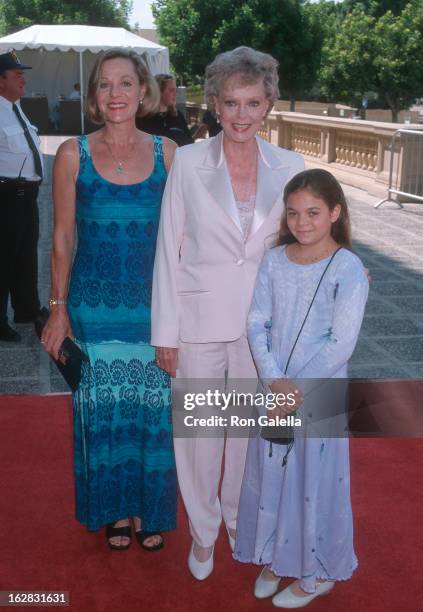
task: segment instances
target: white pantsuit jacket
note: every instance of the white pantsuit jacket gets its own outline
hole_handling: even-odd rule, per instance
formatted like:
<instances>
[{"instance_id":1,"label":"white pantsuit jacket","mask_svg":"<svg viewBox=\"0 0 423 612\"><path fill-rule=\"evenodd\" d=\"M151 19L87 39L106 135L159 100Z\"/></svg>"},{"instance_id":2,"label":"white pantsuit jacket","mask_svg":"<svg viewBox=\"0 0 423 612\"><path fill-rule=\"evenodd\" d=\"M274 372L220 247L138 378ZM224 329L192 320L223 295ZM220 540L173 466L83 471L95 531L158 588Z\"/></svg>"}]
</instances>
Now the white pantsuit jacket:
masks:
<instances>
[{"instance_id":1,"label":"white pantsuit jacket","mask_svg":"<svg viewBox=\"0 0 423 612\"><path fill-rule=\"evenodd\" d=\"M283 206L283 190L287 182L305 167L301 155L270 144L260 138L256 138L259 151L255 211L248 237L244 238L223 149L223 132L216 137L177 149L164 194L154 268L152 302L152 331L151 344L155 346L178 347L179 341L194 343L223 342L237 340L244 332L257 271L265 250L276 245Z\"/></svg>"}]
</instances>

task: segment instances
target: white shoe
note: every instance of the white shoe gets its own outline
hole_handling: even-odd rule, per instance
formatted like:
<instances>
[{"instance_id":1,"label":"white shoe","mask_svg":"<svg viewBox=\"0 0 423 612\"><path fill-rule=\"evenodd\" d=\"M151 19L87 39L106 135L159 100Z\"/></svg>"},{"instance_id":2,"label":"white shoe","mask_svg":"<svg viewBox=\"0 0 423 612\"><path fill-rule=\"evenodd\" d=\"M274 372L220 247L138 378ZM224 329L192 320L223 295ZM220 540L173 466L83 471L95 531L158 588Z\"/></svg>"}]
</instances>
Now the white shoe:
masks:
<instances>
[{"instance_id":1,"label":"white shoe","mask_svg":"<svg viewBox=\"0 0 423 612\"><path fill-rule=\"evenodd\" d=\"M265 570L267 566L265 566L261 571L258 577L255 582L254 591L255 598L262 599L270 597L276 593L278 589L280 581L280 577L278 580L266 579L261 576Z\"/></svg>"},{"instance_id":2,"label":"white shoe","mask_svg":"<svg viewBox=\"0 0 423 612\"><path fill-rule=\"evenodd\" d=\"M320 595L328 594L334 586L334 581L324 581L326 582L317 583L315 592L311 594L303 596L296 596L291 590L289 586L273 597L272 602L275 607L288 608L290 609L303 607L309 604L314 599Z\"/></svg>"},{"instance_id":3,"label":"white shoe","mask_svg":"<svg viewBox=\"0 0 423 612\"><path fill-rule=\"evenodd\" d=\"M214 566L213 556L214 554L214 545L210 557L206 561L202 562L197 560L195 556L193 551L194 547L194 542L193 540L188 559L188 566L191 573L197 580L204 580L212 573Z\"/></svg>"}]
</instances>

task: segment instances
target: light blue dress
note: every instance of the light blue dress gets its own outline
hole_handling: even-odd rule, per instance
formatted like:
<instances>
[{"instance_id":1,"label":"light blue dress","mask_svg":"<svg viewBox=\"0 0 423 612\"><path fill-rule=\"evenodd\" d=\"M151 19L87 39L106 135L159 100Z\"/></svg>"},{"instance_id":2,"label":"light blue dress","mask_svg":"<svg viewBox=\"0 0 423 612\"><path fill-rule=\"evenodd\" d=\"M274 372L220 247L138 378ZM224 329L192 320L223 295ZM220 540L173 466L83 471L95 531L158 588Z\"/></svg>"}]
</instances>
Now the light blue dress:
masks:
<instances>
[{"instance_id":1,"label":"light blue dress","mask_svg":"<svg viewBox=\"0 0 423 612\"><path fill-rule=\"evenodd\" d=\"M161 137L154 137L154 168L151 175L140 183L124 186L107 181L97 171L92 161L87 137L78 138L80 157L80 166L76 186L76 216L78 241L68 296L68 310L73 332L82 349L89 357L90 365L85 368L80 386L74 396L74 461L77 519L91 530L130 516L141 516L144 530L155 531L174 529L176 525L176 478L171 427L169 376L155 365L154 350L150 345L150 311L152 276L161 200L167 175L164 164Z\"/></svg>"},{"instance_id":2,"label":"light blue dress","mask_svg":"<svg viewBox=\"0 0 423 612\"><path fill-rule=\"evenodd\" d=\"M353 528L350 498L349 445L348 438L296 438L283 468L281 463L288 447L273 444L271 457L268 442L259 437L250 439L240 500L234 558L243 562L269 565L278 576L301 578L301 587L308 592L314 592L316 579L342 580L350 578L357 564L353 546ZM286 363L320 278L330 258L308 265L292 263L285 254L285 247L277 247L267 253L260 267L248 320L248 337L260 378L295 378L307 397L316 378L347 378L347 362L354 349L360 329L368 293L368 281L360 260L350 251L343 249L336 254L324 277L290 362L286 377L284 373ZM269 321L271 325L270 352L268 333Z\"/></svg>"}]
</instances>

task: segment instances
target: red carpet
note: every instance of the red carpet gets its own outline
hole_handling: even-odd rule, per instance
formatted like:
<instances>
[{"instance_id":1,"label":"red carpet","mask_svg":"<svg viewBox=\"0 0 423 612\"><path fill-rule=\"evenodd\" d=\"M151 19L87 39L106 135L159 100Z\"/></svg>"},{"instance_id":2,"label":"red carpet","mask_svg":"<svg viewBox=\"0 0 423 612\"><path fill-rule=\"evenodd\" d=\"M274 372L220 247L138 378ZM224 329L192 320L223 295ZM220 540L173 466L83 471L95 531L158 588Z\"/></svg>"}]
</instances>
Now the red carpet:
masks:
<instances>
[{"instance_id":1,"label":"red carpet","mask_svg":"<svg viewBox=\"0 0 423 612\"><path fill-rule=\"evenodd\" d=\"M197 583L188 573L186 559L190 541L184 511L180 509L178 530L167 535L165 551L157 553L144 552L136 543L125 553L108 551L102 532L88 533L73 519L73 503L71 414L69 397L2 396L0 400L0 506L1 512L0 591L21 590L65 590L70 592L70 609L76 612L128 612L151 609L155 611L212 611L226 612L274 610L269 600L257 601L252 594L252 585L259 568L233 562L223 531L216 547L216 570L205 583ZM343 611L392 612L423 609L422 552L423 489L422 485L423 439L354 439L351 445L352 459L353 506L355 515L356 543L359 566L352 580L339 584L329 596L318 599L309 607L315 611Z\"/></svg>"}]
</instances>

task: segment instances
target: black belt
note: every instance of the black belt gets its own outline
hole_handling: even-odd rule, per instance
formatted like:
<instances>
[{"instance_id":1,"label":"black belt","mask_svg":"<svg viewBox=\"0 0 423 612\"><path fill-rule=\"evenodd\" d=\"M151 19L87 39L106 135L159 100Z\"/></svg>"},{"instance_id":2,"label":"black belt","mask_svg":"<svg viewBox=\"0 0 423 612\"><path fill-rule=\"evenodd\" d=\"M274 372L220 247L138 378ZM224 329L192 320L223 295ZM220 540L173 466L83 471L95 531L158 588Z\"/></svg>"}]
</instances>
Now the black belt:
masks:
<instances>
[{"instance_id":1,"label":"black belt","mask_svg":"<svg viewBox=\"0 0 423 612\"><path fill-rule=\"evenodd\" d=\"M23 178L18 178L0 177L0 191L4 197L15 198L33 198L37 196L39 186L41 182L40 180L36 181L29 181Z\"/></svg>"},{"instance_id":2,"label":"black belt","mask_svg":"<svg viewBox=\"0 0 423 612\"><path fill-rule=\"evenodd\" d=\"M4 177L0 176L0 184L5 184L18 187L18 186L35 187L40 185L41 181L42 180L31 181L21 177L21 178L18 177L14 178L8 177Z\"/></svg>"}]
</instances>

